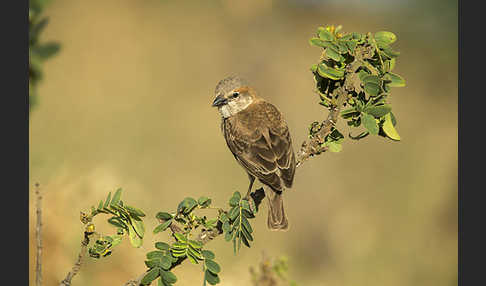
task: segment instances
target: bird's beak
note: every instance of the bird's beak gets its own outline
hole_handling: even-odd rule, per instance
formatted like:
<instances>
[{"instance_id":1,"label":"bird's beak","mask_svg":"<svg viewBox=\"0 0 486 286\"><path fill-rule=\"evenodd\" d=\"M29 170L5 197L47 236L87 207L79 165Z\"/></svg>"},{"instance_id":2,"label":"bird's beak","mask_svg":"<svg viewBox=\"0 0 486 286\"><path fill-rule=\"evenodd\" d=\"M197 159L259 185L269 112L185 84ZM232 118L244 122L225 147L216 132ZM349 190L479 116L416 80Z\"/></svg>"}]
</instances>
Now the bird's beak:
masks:
<instances>
[{"instance_id":1,"label":"bird's beak","mask_svg":"<svg viewBox=\"0 0 486 286\"><path fill-rule=\"evenodd\" d=\"M218 107L226 104L227 103L227 99L220 95L218 96L214 99L214 100L212 104L213 107Z\"/></svg>"}]
</instances>

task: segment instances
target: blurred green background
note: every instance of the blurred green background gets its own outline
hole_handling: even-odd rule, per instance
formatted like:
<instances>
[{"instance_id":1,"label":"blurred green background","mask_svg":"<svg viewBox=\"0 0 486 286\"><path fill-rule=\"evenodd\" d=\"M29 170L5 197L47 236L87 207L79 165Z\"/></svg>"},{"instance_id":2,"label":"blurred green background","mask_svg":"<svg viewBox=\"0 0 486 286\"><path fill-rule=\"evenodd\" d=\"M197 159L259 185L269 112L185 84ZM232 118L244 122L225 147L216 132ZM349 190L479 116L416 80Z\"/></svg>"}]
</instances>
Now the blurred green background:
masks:
<instances>
[{"instance_id":1,"label":"blurred green background","mask_svg":"<svg viewBox=\"0 0 486 286\"><path fill-rule=\"evenodd\" d=\"M133 249L126 240L105 260L88 259L72 285L120 285L145 271L144 257L157 239L150 231L157 225L154 216L159 210L173 210L185 196L210 196L216 205L224 205L235 190L246 191L248 179L227 148L220 131L220 116L210 105L217 82L228 74L238 73L249 80L262 96L279 107L288 122L296 151L306 137L308 124L328 115L313 92L314 82L309 68L320 57L320 50L307 42L319 25L342 24L344 31L371 32L382 30L392 31L399 37L393 48L401 52L395 71L406 79L407 87L393 89L391 99L402 141L396 142L372 136L358 142L346 140L342 153L328 153L309 160L297 172L293 189L285 194L286 209L291 225L289 232L269 232L266 227L266 209L255 220L255 242L251 249L245 248L235 257L230 244L219 238L209 244L222 268L221 285L250 285L249 267L260 262L263 250L271 257L286 255L289 259L289 277L301 285L457 285L457 101L458 97L457 46L457 1L372 1L262 0L232 1L92 0L53 0L44 12L51 20L41 39L58 41L62 46L60 53L45 64L45 75L39 90L39 104L30 117L30 183L41 182L43 192L44 282L51 286L63 279L77 257L83 229L78 215L120 186L125 190L122 199L146 211L148 232L142 249ZM180 285L201 285L202 279L200 267L189 264L175 270ZM33 195L30 201L30 278L33 284L35 252Z\"/></svg>"}]
</instances>

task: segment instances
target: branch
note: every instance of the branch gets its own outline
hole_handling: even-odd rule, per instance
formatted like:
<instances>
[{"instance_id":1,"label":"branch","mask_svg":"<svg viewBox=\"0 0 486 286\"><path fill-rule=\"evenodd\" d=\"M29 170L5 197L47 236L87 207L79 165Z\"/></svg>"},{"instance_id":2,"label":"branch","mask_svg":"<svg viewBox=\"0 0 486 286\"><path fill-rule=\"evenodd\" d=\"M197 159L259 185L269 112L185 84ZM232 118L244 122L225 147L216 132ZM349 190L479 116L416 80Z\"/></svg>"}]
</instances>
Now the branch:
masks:
<instances>
[{"instance_id":1,"label":"branch","mask_svg":"<svg viewBox=\"0 0 486 286\"><path fill-rule=\"evenodd\" d=\"M336 124L339 117L340 111L342 106L347 98L347 93L344 87L339 87L336 91L337 97L337 101L335 105L333 105L331 110L326 120L325 120L320 124L318 124L319 129L316 132L309 140L303 142L299 151L297 155L297 162L296 167L298 167L312 156L318 155L328 150L328 147L322 145L325 141L325 137L331 133L332 129Z\"/></svg>"},{"instance_id":2,"label":"branch","mask_svg":"<svg viewBox=\"0 0 486 286\"><path fill-rule=\"evenodd\" d=\"M89 236L93 233L86 232L85 230L84 234L84 238L82 242L81 243L81 249L77 260L72 268L72 270L67 274L65 279L58 285L61 286L70 286L71 284L72 279L79 271L81 267L83 259L86 254L87 250L87 247L89 243Z\"/></svg>"},{"instance_id":3,"label":"branch","mask_svg":"<svg viewBox=\"0 0 486 286\"><path fill-rule=\"evenodd\" d=\"M37 219L36 226L36 232L35 232L37 244L36 259L36 286L42 286L42 237L41 233L42 225L42 214L41 203L42 197L40 193L40 187L39 183L35 183L36 206L36 215Z\"/></svg>"}]
</instances>

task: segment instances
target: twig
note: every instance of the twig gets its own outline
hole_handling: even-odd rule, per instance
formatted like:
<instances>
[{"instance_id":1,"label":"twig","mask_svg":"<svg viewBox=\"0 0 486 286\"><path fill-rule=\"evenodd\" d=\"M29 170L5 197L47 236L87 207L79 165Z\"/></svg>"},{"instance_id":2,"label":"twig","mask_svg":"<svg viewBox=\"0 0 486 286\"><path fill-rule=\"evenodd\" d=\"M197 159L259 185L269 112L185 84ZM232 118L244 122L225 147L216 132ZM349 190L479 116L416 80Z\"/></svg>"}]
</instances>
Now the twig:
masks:
<instances>
[{"instance_id":1,"label":"twig","mask_svg":"<svg viewBox=\"0 0 486 286\"><path fill-rule=\"evenodd\" d=\"M40 193L40 187L39 183L35 183L36 206L36 219L37 217L36 226L36 233L35 231L37 245L36 258L36 286L42 286L42 232L41 234L42 226L42 214L41 203L42 197Z\"/></svg>"},{"instance_id":2,"label":"twig","mask_svg":"<svg viewBox=\"0 0 486 286\"><path fill-rule=\"evenodd\" d=\"M72 279L79 271L82 264L82 262L87 251L87 247L89 243L89 236L93 233L89 233L85 231L84 234L84 238L82 242L81 243L81 249L78 258L73 267L71 271L67 274L65 279L61 281L60 286L70 286L71 284Z\"/></svg>"},{"instance_id":3,"label":"twig","mask_svg":"<svg viewBox=\"0 0 486 286\"><path fill-rule=\"evenodd\" d=\"M326 120L323 121L320 125L320 129L315 133L313 137L308 140L303 142L299 151L297 155L297 162L296 167L298 167L304 162L311 157L315 155L318 155L328 150L328 147L322 145L325 141L326 136L331 133L332 129L337 122L341 108L347 98L347 93L343 87L339 87L336 91L337 97L337 102L335 106L333 106Z\"/></svg>"}]
</instances>

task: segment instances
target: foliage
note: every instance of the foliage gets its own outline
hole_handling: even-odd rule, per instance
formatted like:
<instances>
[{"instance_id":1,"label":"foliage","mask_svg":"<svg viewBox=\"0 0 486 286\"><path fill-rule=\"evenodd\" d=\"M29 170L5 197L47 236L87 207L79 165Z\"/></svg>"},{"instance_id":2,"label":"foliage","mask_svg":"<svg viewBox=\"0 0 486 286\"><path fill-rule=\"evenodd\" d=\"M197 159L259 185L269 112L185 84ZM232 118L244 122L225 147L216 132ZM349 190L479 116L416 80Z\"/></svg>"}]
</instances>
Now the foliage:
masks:
<instances>
[{"instance_id":1,"label":"foliage","mask_svg":"<svg viewBox=\"0 0 486 286\"><path fill-rule=\"evenodd\" d=\"M387 100L393 87L400 87L405 86L405 80L397 74L392 72L399 54L390 47L397 39L396 35L390 32L382 31L373 34L347 33L341 32L341 26L335 27L331 26L317 28L317 36L310 39L310 44L323 49L319 63L312 65L311 70L313 72L316 83L317 91L320 97L320 104L331 110L337 107L338 88L343 87L346 91L346 98L342 105L348 107L340 112L340 117L347 120L347 125L351 128L357 128L362 125L365 130L355 136L348 134L351 139L359 140L371 134L399 141L400 137L395 128L397 121ZM325 139L323 145L328 147L331 152L338 152L342 149L341 144L345 137L334 126L332 131ZM321 125L317 122L313 122L310 127L309 137L313 137Z\"/></svg>"},{"instance_id":2,"label":"foliage","mask_svg":"<svg viewBox=\"0 0 486 286\"><path fill-rule=\"evenodd\" d=\"M112 198L110 191L105 201L101 200L96 208L93 205L89 214L81 212L80 220L86 225L86 231L89 235L95 232L95 226L92 222L94 217L100 214L106 214L111 216L106 221L117 229L116 234L107 236L100 234L94 245L91 245L88 251L90 256L94 258L106 257L112 253L112 247L118 245L122 240L124 235L127 234L131 243L135 247L140 247L142 244L145 231L145 227L142 218L146 216L143 211L135 207L124 204L121 198L122 189L120 187L114 194Z\"/></svg>"},{"instance_id":3,"label":"foliage","mask_svg":"<svg viewBox=\"0 0 486 286\"><path fill-rule=\"evenodd\" d=\"M37 87L43 76L42 66L43 62L58 53L60 49L59 43L55 42L40 43L39 39L42 32L48 24L48 18L42 16L42 12L45 6L49 1L47 0L30 0L29 3L29 112L37 105Z\"/></svg>"},{"instance_id":4,"label":"foliage","mask_svg":"<svg viewBox=\"0 0 486 286\"><path fill-rule=\"evenodd\" d=\"M347 33L340 32L341 27L328 26L318 28L316 37L309 40L312 45L324 48L319 63L311 66L320 98L320 104L336 114L342 105L348 107L339 114L352 129L362 126L366 129L355 137L349 133L350 138L358 140L372 134L399 141L400 137L395 129L396 119L392 112L392 107L387 101L392 87L405 86L403 78L392 72L399 54L389 46L397 40L393 33L384 31L373 34ZM147 270L140 282L144 286L156 281L159 286L173 285L178 279L172 269L187 260L196 265L201 265L203 274L203 285L217 285L220 281L221 266L215 261L215 254L206 247L206 243L222 234L227 242L232 241L234 254L239 253L242 244L249 248L254 239L253 229L249 221L256 216L259 206L265 196L262 187L244 198L236 190L229 199L227 209L212 207L212 200L208 197L203 196L198 199L187 197L180 202L175 211L160 211L154 216L160 223L152 230L155 235L166 231L170 232L170 241L157 241L154 245L155 249L147 253L145 263ZM109 236L101 235L89 249L90 256L96 258L104 257L112 253L112 247L120 243L126 233L133 247L138 247L142 245L145 229L142 219L145 215L140 209L124 204L121 198L121 189L118 189L111 198L111 191L105 201L100 201L97 207L92 207L89 215L81 213L81 221L87 225L85 233L92 234L96 231L92 220L97 214L110 214L108 222L117 228L116 234ZM265 261L262 268L266 277L277 277L282 281L295 285L294 281L288 281L286 274L288 269L286 259L280 259L272 265ZM320 144L333 152L341 152L344 135L331 124L332 127ZM316 136L324 123L315 122L310 125L309 132L310 137ZM216 211L214 216L208 217L199 213L206 210ZM43 55L38 49L30 54Z\"/></svg>"},{"instance_id":5,"label":"foliage","mask_svg":"<svg viewBox=\"0 0 486 286\"><path fill-rule=\"evenodd\" d=\"M236 254L241 247L241 242L248 247L253 239L252 234L253 230L248 220L254 218L260 201L249 198L242 198L240 192L235 192L228 202L230 209L226 211L220 208L211 207L212 199L202 196L197 200L191 197L186 198L180 202L175 212L158 212L156 218L161 222L154 230L155 234L169 229L174 240L172 243L160 241L155 243L156 250L148 253L145 263L149 269L141 284L149 284L159 277L157 285L172 285L177 279L170 270L187 259L193 264L202 264L203 278L203 285L209 284L214 285L220 282L219 274L222 268L214 260L215 254L205 248L206 237L213 233L224 235L226 241L233 240L233 249ZM195 212L202 209L211 209L217 211L217 216L213 218L199 215ZM194 234L197 229L201 229L200 234Z\"/></svg>"}]
</instances>

